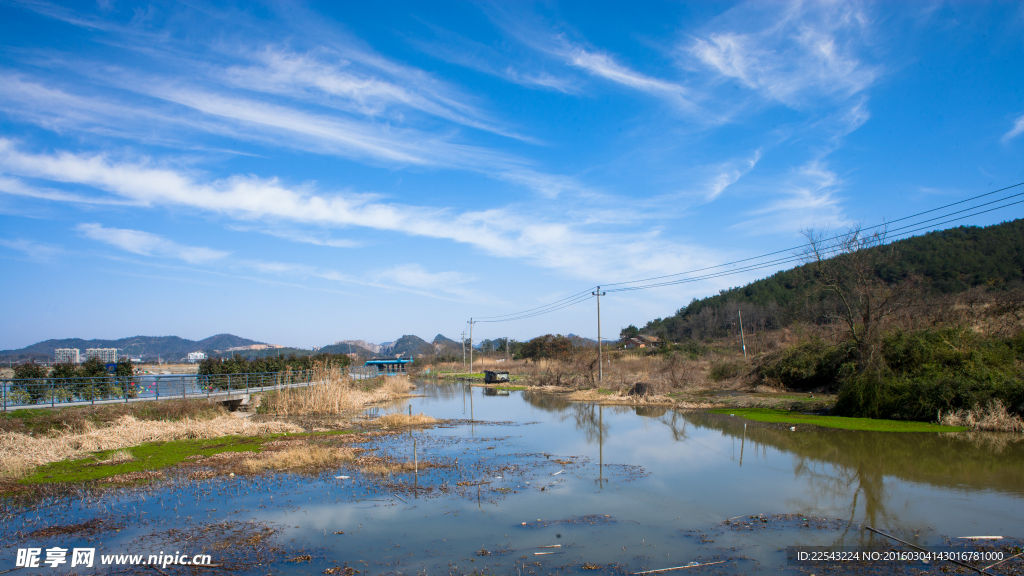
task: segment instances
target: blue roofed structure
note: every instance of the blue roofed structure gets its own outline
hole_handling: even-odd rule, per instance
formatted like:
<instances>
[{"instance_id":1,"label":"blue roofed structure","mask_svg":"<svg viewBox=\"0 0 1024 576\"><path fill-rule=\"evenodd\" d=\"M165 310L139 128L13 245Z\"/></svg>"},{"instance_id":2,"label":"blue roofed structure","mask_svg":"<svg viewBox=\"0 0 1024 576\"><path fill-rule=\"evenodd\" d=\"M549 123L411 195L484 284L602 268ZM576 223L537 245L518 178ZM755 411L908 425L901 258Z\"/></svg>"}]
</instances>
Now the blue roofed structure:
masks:
<instances>
[{"instance_id":1,"label":"blue roofed structure","mask_svg":"<svg viewBox=\"0 0 1024 576\"><path fill-rule=\"evenodd\" d=\"M402 374L406 373L406 369L405 365L413 363L413 359L395 358L397 359L387 359L369 360L365 362L364 366L376 366L378 370L378 374Z\"/></svg>"}]
</instances>

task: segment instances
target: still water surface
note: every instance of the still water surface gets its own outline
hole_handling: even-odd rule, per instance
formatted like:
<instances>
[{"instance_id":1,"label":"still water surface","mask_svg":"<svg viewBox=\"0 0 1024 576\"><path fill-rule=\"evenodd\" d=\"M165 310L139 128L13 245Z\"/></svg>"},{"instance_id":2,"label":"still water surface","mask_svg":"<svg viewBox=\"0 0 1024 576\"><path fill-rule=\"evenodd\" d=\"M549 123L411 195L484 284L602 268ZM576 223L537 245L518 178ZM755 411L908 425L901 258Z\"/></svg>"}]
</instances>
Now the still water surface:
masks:
<instances>
[{"instance_id":1,"label":"still water surface","mask_svg":"<svg viewBox=\"0 0 1024 576\"><path fill-rule=\"evenodd\" d=\"M851 546L872 543L862 525L870 525L924 545L940 545L945 537L972 535L1024 536L1024 441L1004 435L874 433L744 425L743 419L654 408L606 407L570 403L553 396L514 391L507 395L488 395L482 388L421 382L417 397L384 410L422 412L455 424L386 439L379 450L411 460L413 439L420 461L459 459L460 472L432 470L394 477L400 487L384 487L345 467L316 477L284 474L261 479L239 477L173 485L144 492L124 492L95 501L72 501L7 519L5 535L107 514L122 515L128 525L121 532L104 534L87 544L117 553L147 550L143 536L173 527L191 530L212 522L258 520L283 529L279 540L294 549L312 550L313 561L299 565L278 562L257 572L321 574L325 568L346 562L366 574L462 572L513 573L582 572L583 564L632 572L727 559L701 573L803 573L787 564L783 548L796 545ZM7 546L73 546L88 540L67 538L26 543L13 538ZM757 514L797 516L763 523L748 520ZM427 487L428 491L402 490L409 485Z\"/></svg>"}]
</instances>

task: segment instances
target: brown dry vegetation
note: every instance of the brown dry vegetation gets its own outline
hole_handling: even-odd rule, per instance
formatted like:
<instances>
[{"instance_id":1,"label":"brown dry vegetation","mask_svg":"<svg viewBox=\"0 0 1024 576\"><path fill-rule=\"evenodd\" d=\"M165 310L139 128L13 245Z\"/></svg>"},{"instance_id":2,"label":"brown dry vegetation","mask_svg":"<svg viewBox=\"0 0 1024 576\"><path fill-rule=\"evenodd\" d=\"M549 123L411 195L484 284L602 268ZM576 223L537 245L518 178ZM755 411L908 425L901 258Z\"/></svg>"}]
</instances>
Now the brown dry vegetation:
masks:
<instances>
[{"instance_id":1,"label":"brown dry vegetation","mask_svg":"<svg viewBox=\"0 0 1024 576\"><path fill-rule=\"evenodd\" d=\"M366 406L391 400L405 394L412 385L403 377L369 380L354 380L342 376L340 370L319 368L321 385L279 391L268 395L265 410L269 415L259 418L236 418L217 405L199 401L170 400L166 401L65 409L24 420L15 418L4 419L0 434L0 478L19 478L28 475L35 467L47 463L82 457L93 452L119 449L105 463L125 462L132 457L123 449L151 442L214 438L226 436L264 436L281 433L306 431L297 421L304 417L320 415L353 415ZM298 453L277 454L270 460L258 459L252 465L275 469L314 466L327 453L322 450L313 450L304 456ZM399 415L381 423L391 426L431 424L434 420L421 414L413 417ZM329 459L334 463L345 457L342 450Z\"/></svg>"},{"instance_id":2,"label":"brown dry vegetation","mask_svg":"<svg viewBox=\"0 0 1024 576\"><path fill-rule=\"evenodd\" d=\"M303 446L283 450L263 452L257 456L245 459L244 467L247 472L258 473L267 470L322 469L332 466L340 462L352 461L355 457L358 451L352 448L345 448L321 446Z\"/></svg>"},{"instance_id":3,"label":"brown dry vegetation","mask_svg":"<svg viewBox=\"0 0 1024 576\"><path fill-rule=\"evenodd\" d=\"M0 433L0 476L23 476L36 466L72 458L79 458L93 452L121 449L140 445L148 442L211 438L233 435L248 436L258 436L286 432L303 432L300 427L290 423L272 421L266 422L255 422L230 416L222 416L209 420L151 421L139 420L131 416L124 416L111 425L83 432L41 437L18 433Z\"/></svg>"},{"instance_id":4,"label":"brown dry vegetation","mask_svg":"<svg viewBox=\"0 0 1024 576\"><path fill-rule=\"evenodd\" d=\"M330 414L334 415L351 414L369 405L386 401L403 395L412 387L407 377L396 376L369 380L354 380L344 375L341 369L336 366L326 368L321 365L313 369L314 379L322 383L306 388L295 388L278 391L266 396L261 411L285 417L319 414Z\"/></svg>"},{"instance_id":5,"label":"brown dry vegetation","mask_svg":"<svg viewBox=\"0 0 1024 576\"><path fill-rule=\"evenodd\" d=\"M983 408L976 408L968 410L959 410L949 413L940 415L939 423L950 426L965 426L973 430L1017 432L1024 432L1024 419L1008 412L1003 404L999 400L995 400Z\"/></svg>"},{"instance_id":6,"label":"brown dry vegetation","mask_svg":"<svg viewBox=\"0 0 1024 576\"><path fill-rule=\"evenodd\" d=\"M392 428L418 426L427 426L437 423L436 419L422 413L416 414L393 413L382 416L370 422L370 424L374 424L387 428Z\"/></svg>"}]
</instances>

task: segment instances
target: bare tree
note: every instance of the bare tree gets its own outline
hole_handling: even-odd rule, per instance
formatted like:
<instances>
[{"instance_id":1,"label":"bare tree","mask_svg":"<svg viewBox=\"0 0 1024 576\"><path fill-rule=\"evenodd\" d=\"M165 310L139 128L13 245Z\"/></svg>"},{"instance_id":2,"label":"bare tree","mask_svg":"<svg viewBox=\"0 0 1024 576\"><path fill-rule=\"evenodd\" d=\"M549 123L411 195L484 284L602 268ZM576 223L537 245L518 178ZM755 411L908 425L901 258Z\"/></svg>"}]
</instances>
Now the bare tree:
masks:
<instances>
[{"instance_id":1,"label":"bare tree","mask_svg":"<svg viewBox=\"0 0 1024 576\"><path fill-rule=\"evenodd\" d=\"M870 367L880 367L880 343L889 321L899 312L912 304L920 281L915 277L903 278L893 277L899 269L901 254L896 245L886 241L886 229L868 233L857 225L845 233L829 237L826 231L805 230L801 233L808 239L808 246L803 255L804 260L812 266L817 280L823 288L833 293L836 298L836 306L832 309L854 345L858 371L862 372Z\"/></svg>"}]
</instances>

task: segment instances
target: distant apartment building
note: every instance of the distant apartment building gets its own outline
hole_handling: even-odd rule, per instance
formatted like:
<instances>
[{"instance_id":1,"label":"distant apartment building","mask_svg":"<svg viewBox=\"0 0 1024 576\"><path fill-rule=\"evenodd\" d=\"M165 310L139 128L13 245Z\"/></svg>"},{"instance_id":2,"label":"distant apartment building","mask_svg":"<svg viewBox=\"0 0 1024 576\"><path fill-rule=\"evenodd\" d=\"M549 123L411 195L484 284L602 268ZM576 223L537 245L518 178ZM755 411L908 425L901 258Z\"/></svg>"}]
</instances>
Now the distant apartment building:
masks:
<instances>
[{"instance_id":1,"label":"distant apartment building","mask_svg":"<svg viewBox=\"0 0 1024 576\"><path fill-rule=\"evenodd\" d=\"M117 348L94 348L92 349L86 349L85 355L87 359L95 357L105 364L117 362Z\"/></svg>"},{"instance_id":2,"label":"distant apartment building","mask_svg":"<svg viewBox=\"0 0 1024 576\"><path fill-rule=\"evenodd\" d=\"M80 351L76 348L64 348L62 349L56 349L54 354L56 363L72 363L76 364L80 363Z\"/></svg>"},{"instance_id":3,"label":"distant apartment building","mask_svg":"<svg viewBox=\"0 0 1024 576\"><path fill-rule=\"evenodd\" d=\"M206 359L207 356L204 352L198 351L187 354L187 358L188 362L192 363L199 362Z\"/></svg>"}]
</instances>

